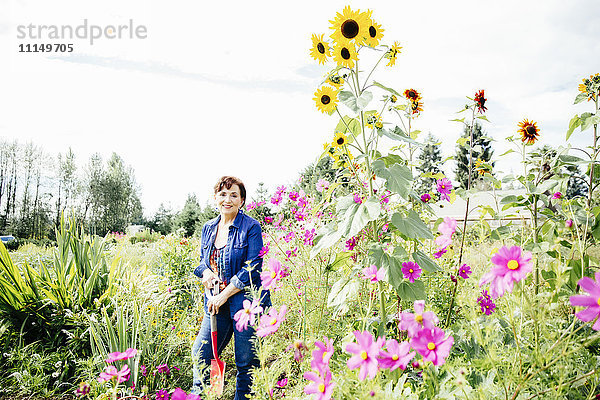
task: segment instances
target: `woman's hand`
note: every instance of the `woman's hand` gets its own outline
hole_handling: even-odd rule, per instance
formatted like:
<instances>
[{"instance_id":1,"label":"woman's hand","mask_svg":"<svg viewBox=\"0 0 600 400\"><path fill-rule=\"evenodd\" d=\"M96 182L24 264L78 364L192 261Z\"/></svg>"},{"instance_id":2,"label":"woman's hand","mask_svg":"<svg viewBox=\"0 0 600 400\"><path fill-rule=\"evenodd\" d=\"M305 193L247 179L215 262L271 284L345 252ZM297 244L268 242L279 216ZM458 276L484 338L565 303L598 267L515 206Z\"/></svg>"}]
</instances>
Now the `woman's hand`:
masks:
<instances>
[{"instance_id":1,"label":"woman's hand","mask_svg":"<svg viewBox=\"0 0 600 400\"><path fill-rule=\"evenodd\" d=\"M218 294L211 297L207 300L207 305L208 311L211 315L216 314L218 314L220 306L221 307L227 301L229 297L225 291L222 291L224 292Z\"/></svg>"},{"instance_id":2,"label":"woman's hand","mask_svg":"<svg viewBox=\"0 0 600 400\"><path fill-rule=\"evenodd\" d=\"M202 283L205 287L205 291L212 289L214 285L214 282L218 282L219 280L217 276L212 270L208 269L206 269L203 273L202 279Z\"/></svg>"}]
</instances>

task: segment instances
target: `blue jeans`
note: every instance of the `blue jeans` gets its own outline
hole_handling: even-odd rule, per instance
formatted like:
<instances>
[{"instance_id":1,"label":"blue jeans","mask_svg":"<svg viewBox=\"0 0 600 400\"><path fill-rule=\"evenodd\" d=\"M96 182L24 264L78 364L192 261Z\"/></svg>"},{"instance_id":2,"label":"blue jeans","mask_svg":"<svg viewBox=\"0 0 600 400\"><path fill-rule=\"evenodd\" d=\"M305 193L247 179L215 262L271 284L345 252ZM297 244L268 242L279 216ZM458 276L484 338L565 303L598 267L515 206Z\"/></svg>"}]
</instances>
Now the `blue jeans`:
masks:
<instances>
[{"instance_id":1,"label":"blue jeans","mask_svg":"<svg viewBox=\"0 0 600 400\"><path fill-rule=\"evenodd\" d=\"M234 400L246 399L245 395L251 393L252 379L250 373L251 367L259 367L259 361L254 346L255 330L249 326L247 330L241 332L236 329L235 322L230 312L229 301L221 306L217 315L217 351L219 355L229 342L233 334L235 349L235 362L237 370L236 389ZM205 386L209 384L209 375L211 360L213 356L210 325L210 315L205 313L199 333L192 347L193 373L193 393L200 394ZM202 363L206 365L205 373L201 375L199 367Z\"/></svg>"}]
</instances>

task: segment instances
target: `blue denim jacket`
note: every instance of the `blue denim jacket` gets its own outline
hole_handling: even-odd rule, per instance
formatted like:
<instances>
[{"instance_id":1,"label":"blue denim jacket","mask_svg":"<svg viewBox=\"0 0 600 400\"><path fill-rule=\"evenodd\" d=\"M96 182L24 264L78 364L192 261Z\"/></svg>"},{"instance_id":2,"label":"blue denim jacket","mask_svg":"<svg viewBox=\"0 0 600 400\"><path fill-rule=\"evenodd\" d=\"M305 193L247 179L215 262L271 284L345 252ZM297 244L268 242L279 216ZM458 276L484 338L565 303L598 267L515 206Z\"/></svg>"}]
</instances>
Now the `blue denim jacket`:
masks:
<instances>
[{"instance_id":1,"label":"blue denim jacket","mask_svg":"<svg viewBox=\"0 0 600 400\"><path fill-rule=\"evenodd\" d=\"M243 307L243 301L248 297L245 289L250 290L251 286L258 289L261 285L262 259L258 255L263 246L262 234L259 222L240 211L229 229L227 244L224 250L225 274L226 280L242 291L229 298L231 317ZM201 278L205 270L209 268L210 253L216 238L217 229L221 216L206 223L203 227L201 237L201 253L200 264L194 269L194 274ZM261 294L261 306L266 307L271 306L270 294L269 290L263 290ZM206 303L207 299L205 295L204 304L206 312L207 310Z\"/></svg>"}]
</instances>

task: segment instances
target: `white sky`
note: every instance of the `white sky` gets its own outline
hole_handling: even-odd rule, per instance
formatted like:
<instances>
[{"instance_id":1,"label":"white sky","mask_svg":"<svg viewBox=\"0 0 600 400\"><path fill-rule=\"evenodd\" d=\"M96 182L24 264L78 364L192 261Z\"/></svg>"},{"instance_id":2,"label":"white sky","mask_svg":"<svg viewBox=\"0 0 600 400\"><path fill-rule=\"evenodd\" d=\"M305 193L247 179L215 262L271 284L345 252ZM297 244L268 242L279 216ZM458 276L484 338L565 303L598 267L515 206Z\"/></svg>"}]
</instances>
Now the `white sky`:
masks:
<instances>
[{"instance_id":1,"label":"white sky","mask_svg":"<svg viewBox=\"0 0 600 400\"><path fill-rule=\"evenodd\" d=\"M514 133L523 117L537 121L542 133L541 144L562 145L571 115L588 110L589 104L572 106L581 79L600 71L600 8L595 0L499 1L313 1L295 2L273 1L249 2L113 0L0 0L0 137L34 142L52 155L72 147L82 167L96 151L106 160L114 150L135 170L146 215L152 214L162 201L179 210L188 193L196 193L202 203L211 197L212 186L218 177L228 173L243 178L251 195L261 180L269 187L293 182L300 170L321 154L323 142L330 141L338 119L317 112L312 97L326 70L334 65L320 66L309 57L311 33L327 33L334 14L348 4L354 9L373 9L373 18L385 28L383 43L401 42L403 49L394 68L378 68L375 79L399 91L409 88L420 90L424 98L424 110L415 127L443 139L443 157L454 154L454 144L463 128L451 119L477 89L486 89L489 124L484 125L488 135L495 139L495 157L506 151L505 137ZM99 40L92 46L84 39L43 42L74 43L73 54L18 54L18 44L41 42L17 40L17 25L81 25L86 18L89 25L145 24L149 36L145 39ZM570 143L585 146L591 141L581 134L575 134ZM499 160L498 167L508 173L514 162ZM444 171L451 174L453 167L449 161Z\"/></svg>"}]
</instances>

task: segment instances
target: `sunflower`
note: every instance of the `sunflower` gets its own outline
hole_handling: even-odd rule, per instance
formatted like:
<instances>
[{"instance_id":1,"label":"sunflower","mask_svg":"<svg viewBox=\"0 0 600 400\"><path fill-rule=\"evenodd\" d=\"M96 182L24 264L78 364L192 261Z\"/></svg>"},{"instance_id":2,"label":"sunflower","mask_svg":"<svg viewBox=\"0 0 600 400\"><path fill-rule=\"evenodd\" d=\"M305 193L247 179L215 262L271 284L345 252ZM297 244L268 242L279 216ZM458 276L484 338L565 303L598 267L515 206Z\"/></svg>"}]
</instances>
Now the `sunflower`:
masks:
<instances>
[{"instance_id":1,"label":"sunflower","mask_svg":"<svg viewBox=\"0 0 600 400\"><path fill-rule=\"evenodd\" d=\"M366 124L369 128L374 129L372 128L376 127L380 130L383 126L380 115L376 112L366 117Z\"/></svg>"},{"instance_id":2,"label":"sunflower","mask_svg":"<svg viewBox=\"0 0 600 400\"><path fill-rule=\"evenodd\" d=\"M396 103L397 99L397 96L393 95L390 97L390 101L393 103Z\"/></svg>"},{"instance_id":3,"label":"sunflower","mask_svg":"<svg viewBox=\"0 0 600 400\"><path fill-rule=\"evenodd\" d=\"M487 100L484 96L484 90L479 90L475 95L475 96L474 100L478 111L482 114L488 109L485 107L485 103Z\"/></svg>"},{"instance_id":4,"label":"sunflower","mask_svg":"<svg viewBox=\"0 0 600 400\"><path fill-rule=\"evenodd\" d=\"M593 100L595 101L597 97L600 92L600 75L598 73L594 75L590 75L589 79L587 78L583 79L583 83L578 86L579 91L583 93L587 93L588 101Z\"/></svg>"},{"instance_id":5,"label":"sunflower","mask_svg":"<svg viewBox=\"0 0 600 400\"><path fill-rule=\"evenodd\" d=\"M408 99L412 101L417 101L421 99L421 95L417 90L413 89L408 89L404 91L404 96Z\"/></svg>"},{"instance_id":6,"label":"sunflower","mask_svg":"<svg viewBox=\"0 0 600 400\"><path fill-rule=\"evenodd\" d=\"M367 33L365 37L365 45L370 47L374 47L378 46L381 39L382 39L384 30L381 27L381 25L372 20L371 15L372 15L372 11L368 9L367 13Z\"/></svg>"},{"instance_id":7,"label":"sunflower","mask_svg":"<svg viewBox=\"0 0 600 400\"><path fill-rule=\"evenodd\" d=\"M315 92L315 96L313 99L316 103L317 108L323 113L332 114L335 110L337 105L338 99L338 94L337 90L328 86L323 86Z\"/></svg>"},{"instance_id":8,"label":"sunflower","mask_svg":"<svg viewBox=\"0 0 600 400\"><path fill-rule=\"evenodd\" d=\"M480 175L484 175L487 173L491 173L491 169L489 167L484 161L479 158L476 161L475 169L478 173Z\"/></svg>"},{"instance_id":9,"label":"sunflower","mask_svg":"<svg viewBox=\"0 0 600 400\"><path fill-rule=\"evenodd\" d=\"M346 136L345 136L343 132L336 132L334 136L334 141L333 139L332 145L336 148L340 148L347 144L348 140Z\"/></svg>"},{"instance_id":10,"label":"sunflower","mask_svg":"<svg viewBox=\"0 0 600 400\"><path fill-rule=\"evenodd\" d=\"M518 132L520 133L522 142L528 144L526 145L531 145L535 143L539 135L539 130L535 122L531 121L531 122L525 119L518 124L519 128Z\"/></svg>"},{"instance_id":11,"label":"sunflower","mask_svg":"<svg viewBox=\"0 0 600 400\"><path fill-rule=\"evenodd\" d=\"M393 45L390 48L385 55L385 57L389 59L387 66L394 66L395 64L397 54L400 53L400 49L402 48L399 44L399 42L395 41Z\"/></svg>"},{"instance_id":12,"label":"sunflower","mask_svg":"<svg viewBox=\"0 0 600 400\"><path fill-rule=\"evenodd\" d=\"M330 84L336 88L340 88L343 84L345 79L337 74L330 74L327 78L326 82Z\"/></svg>"},{"instance_id":13,"label":"sunflower","mask_svg":"<svg viewBox=\"0 0 600 400\"><path fill-rule=\"evenodd\" d=\"M326 64L327 59L330 55L330 48L328 43L323 40L323 34L319 35L313 34L312 37L312 47L310 51L310 54L312 58L319 62L319 64Z\"/></svg>"},{"instance_id":14,"label":"sunflower","mask_svg":"<svg viewBox=\"0 0 600 400\"><path fill-rule=\"evenodd\" d=\"M418 100L410 100L410 105L412 114L419 114L422 110L423 112L423 104L421 100L420 99Z\"/></svg>"},{"instance_id":15,"label":"sunflower","mask_svg":"<svg viewBox=\"0 0 600 400\"><path fill-rule=\"evenodd\" d=\"M351 69L353 68L357 59L357 53L353 44L349 43L347 44L339 44L334 46L333 53L333 58L337 65Z\"/></svg>"},{"instance_id":16,"label":"sunflower","mask_svg":"<svg viewBox=\"0 0 600 400\"><path fill-rule=\"evenodd\" d=\"M369 27L367 13L351 10L349 6L346 6L341 13L337 12L335 20L330 21L333 32L330 37L338 44L349 44L352 40L354 44L359 45L363 44L368 33Z\"/></svg>"}]
</instances>

